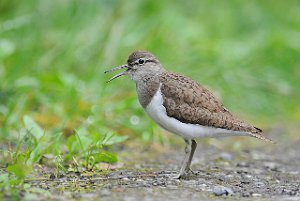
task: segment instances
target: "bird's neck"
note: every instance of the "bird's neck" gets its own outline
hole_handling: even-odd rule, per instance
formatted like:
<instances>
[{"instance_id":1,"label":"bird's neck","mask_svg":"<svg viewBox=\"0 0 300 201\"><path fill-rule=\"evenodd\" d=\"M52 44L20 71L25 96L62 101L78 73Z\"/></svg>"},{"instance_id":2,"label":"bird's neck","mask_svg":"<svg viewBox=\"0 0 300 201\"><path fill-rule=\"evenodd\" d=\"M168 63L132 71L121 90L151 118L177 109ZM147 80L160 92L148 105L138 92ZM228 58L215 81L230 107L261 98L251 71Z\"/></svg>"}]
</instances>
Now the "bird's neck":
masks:
<instances>
[{"instance_id":1,"label":"bird's neck","mask_svg":"<svg viewBox=\"0 0 300 201\"><path fill-rule=\"evenodd\" d=\"M136 88L138 96L139 101L143 108L146 108L147 106L151 101L153 97L159 88L160 84L160 72L159 74L153 75L148 74L143 76L140 80L136 81Z\"/></svg>"}]
</instances>

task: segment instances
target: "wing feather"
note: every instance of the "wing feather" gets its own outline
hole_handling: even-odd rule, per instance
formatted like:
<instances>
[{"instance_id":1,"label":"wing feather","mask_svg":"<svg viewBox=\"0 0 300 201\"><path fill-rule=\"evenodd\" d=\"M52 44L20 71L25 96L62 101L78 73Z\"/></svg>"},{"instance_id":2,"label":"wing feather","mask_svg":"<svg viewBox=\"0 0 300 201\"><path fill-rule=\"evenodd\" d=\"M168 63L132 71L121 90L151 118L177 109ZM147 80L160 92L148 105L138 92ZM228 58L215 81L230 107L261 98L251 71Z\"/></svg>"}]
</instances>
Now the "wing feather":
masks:
<instances>
[{"instance_id":1,"label":"wing feather","mask_svg":"<svg viewBox=\"0 0 300 201\"><path fill-rule=\"evenodd\" d=\"M213 94L207 89L191 79L181 75L174 73L165 73L160 76L160 80L162 84L161 89L163 95L164 103L168 115L181 121L181 122L188 123L203 125L237 131L247 132L252 133L261 133L261 130L233 116Z\"/></svg>"}]
</instances>

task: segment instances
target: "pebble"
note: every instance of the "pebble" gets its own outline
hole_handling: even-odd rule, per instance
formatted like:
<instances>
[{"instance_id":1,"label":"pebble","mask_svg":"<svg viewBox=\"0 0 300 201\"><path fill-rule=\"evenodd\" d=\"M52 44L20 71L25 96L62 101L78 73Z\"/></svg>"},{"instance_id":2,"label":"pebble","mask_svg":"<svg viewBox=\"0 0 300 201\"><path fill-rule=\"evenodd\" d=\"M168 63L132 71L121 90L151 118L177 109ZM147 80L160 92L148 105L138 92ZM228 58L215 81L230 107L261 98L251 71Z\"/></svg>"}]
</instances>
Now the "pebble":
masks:
<instances>
[{"instance_id":1,"label":"pebble","mask_svg":"<svg viewBox=\"0 0 300 201\"><path fill-rule=\"evenodd\" d=\"M122 178L123 181L129 181L131 180L127 177Z\"/></svg>"},{"instance_id":2,"label":"pebble","mask_svg":"<svg viewBox=\"0 0 300 201\"><path fill-rule=\"evenodd\" d=\"M272 171L276 171L279 172L279 168L277 163L273 162L265 162L264 165L264 167Z\"/></svg>"},{"instance_id":3,"label":"pebble","mask_svg":"<svg viewBox=\"0 0 300 201\"><path fill-rule=\"evenodd\" d=\"M238 162L236 166L239 167L249 167L250 165L248 163L244 162L239 162L239 164Z\"/></svg>"},{"instance_id":4,"label":"pebble","mask_svg":"<svg viewBox=\"0 0 300 201\"><path fill-rule=\"evenodd\" d=\"M252 196L255 197L261 197L262 195L258 193L253 193Z\"/></svg>"},{"instance_id":5,"label":"pebble","mask_svg":"<svg viewBox=\"0 0 300 201\"><path fill-rule=\"evenodd\" d=\"M266 185L262 182L256 182L253 184L257 187L264 187Z\"/></svg>"},{"instance_id":6,"label":"pebble","mask_svg":"<svg viewBox=\"0 0 300 201\"><path fill-rule=\"evenodd\" d=\"M224 160L229 161L233 159L233 155L227 152L224 152L220 153L220 159Z\"/></svg>"},{"instance_id":7,"label":"pebble","mask_svg":"<svg viewBox=\"0 0 300 201\"><path fill-rule=\"evenodd\" d=\"M227 195L231 195L233 194L233 190L230 188L222 186L215 186L213 190L213 192L216 196Z\"/></svg>"},{"instance_id":8,"label":"pebble","mask_svg":"<svg viewBox=\"0 0 300 201\"><path fill-rule=\"evenodd\" d=\"M243 192L242 195L242 197L250 197L250 193L248 192Z\"/></svg>"},{"instance_id":9,"label":"pebble","mask_svg":"<svg viewBox=\"0 0 300 201\"><path fill-rule=\"evenodd\" d=\"M206 191L208 188L206 184L200 184L199 186L198 184L196 190L202 192L202 191Z\"/></svg>"}]
</instances>

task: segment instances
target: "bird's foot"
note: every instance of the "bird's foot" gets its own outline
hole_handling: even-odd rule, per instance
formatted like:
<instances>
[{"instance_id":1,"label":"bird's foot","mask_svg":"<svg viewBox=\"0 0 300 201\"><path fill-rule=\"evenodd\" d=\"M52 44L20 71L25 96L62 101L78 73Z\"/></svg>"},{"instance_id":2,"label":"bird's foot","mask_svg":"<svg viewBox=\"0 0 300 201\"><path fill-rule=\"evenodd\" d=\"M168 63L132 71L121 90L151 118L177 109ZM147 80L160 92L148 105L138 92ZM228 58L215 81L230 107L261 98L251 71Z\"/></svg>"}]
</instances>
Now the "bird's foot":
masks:
<instances>
[{"instance_id":1,"label":"bird's foot","mask_svg":"<svg viewBox=\"0 0 300 201\"><path fill-rule=\"evenodd\" d=\"M198 173L199 172L193 171L193 170L189 168L187 171L187 173L193 175L197 175Z\"/></svg>"},{"instance_id":2,"label":"bird's foot","mask_svg":"<svg viewBox=\"0 0 300 201\"><path fill-rule=\"evenodd\" d=\"M190 178L195 176L199 174L198 171L196 172L192 170L189 168L187 170L180 172L174 176L171 177L174 179L190 179Z\"/></svg>"},{"instance_id":3,"label":"bird's foot","mask_svg":"<svg viewBox=\"0 0 300 201\"><path fill-rule=\"evenodd\" d=\"M177 175L170 177L173 179L182 179L183 178L185 174L183 173L180 173L176 174Z\"/></svg>"}]
</instances>

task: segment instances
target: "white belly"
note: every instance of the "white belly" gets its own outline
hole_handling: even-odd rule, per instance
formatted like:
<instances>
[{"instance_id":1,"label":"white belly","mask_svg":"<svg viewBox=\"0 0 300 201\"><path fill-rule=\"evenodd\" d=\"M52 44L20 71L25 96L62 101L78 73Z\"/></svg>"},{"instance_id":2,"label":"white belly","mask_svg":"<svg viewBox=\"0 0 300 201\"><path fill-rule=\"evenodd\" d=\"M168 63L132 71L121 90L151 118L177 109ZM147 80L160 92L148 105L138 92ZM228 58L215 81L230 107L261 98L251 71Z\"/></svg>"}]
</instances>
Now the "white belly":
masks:
<instances>
[{"instance_id":1,"label":"white belly","mask_svg":"<svg viewBox=\"0 0 300 201\"><path fill-rule=\"evenodd\" d=\"M244 132L233 131L224 129L211 127L207 126L203 126L198 124L194 124L184 123L174 118L167 115L166 109L163 105L163 98L161 94L160 87L154 96L151 101L145 109L148 115L159 125L168 131L176 134L186 139L192 139L204 137L211 137L234 136L240 136L249 135L248 133Z\"/></svg>"}]
</instances>

